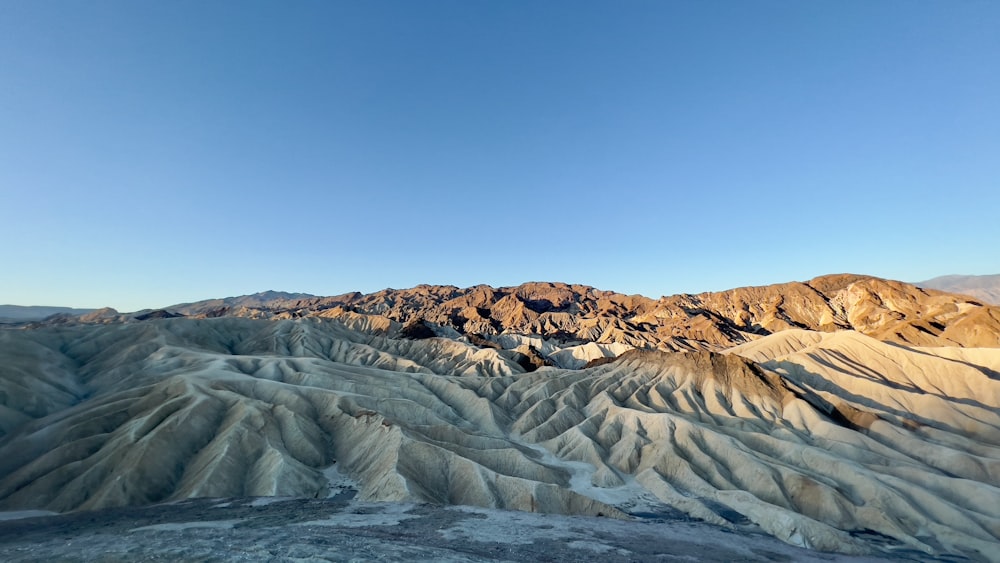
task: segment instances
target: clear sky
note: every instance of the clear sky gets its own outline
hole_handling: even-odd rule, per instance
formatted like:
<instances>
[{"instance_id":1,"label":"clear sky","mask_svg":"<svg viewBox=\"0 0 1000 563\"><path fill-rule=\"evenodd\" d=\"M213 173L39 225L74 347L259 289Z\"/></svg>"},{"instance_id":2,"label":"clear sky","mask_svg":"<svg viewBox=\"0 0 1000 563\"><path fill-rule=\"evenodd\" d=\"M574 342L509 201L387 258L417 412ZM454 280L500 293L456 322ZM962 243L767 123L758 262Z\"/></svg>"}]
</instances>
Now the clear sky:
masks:
<instances>
[{"instance_id":1,"label":"clear sky","mask_svg":"<svg viewBox=\"0 0 1000 563\"><path fill-rule=\"evenodd\" d=\"M915 281L950 273L1000 273L1000 1L516 1L117 1L1 0L0 10L0 303L115 307L124 311L271 289L327 295L429 283L510 285L532 280L563 281L652 296L808 279L825 273L852 272Z\"/></svg>"}]
</instances>

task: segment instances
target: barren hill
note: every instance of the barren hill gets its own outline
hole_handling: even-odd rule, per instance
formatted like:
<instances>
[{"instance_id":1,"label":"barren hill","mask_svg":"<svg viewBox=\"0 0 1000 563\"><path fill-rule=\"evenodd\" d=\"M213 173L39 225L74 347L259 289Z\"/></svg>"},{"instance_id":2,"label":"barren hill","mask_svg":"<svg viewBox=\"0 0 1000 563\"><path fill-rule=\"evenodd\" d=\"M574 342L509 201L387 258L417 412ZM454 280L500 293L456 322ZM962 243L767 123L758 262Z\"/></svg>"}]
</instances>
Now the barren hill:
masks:
<instances>
[{"instance_id":1,"label":"barren hill","mask_svg":"<svg viewBox=\"0 0 1000 563\"><path fill-rule=\"evenodd\" d=\"M252 305L219 306L220 300L170 307L174 311L199 317L227 316L274 318L375 316L403 324L421 320L468 335L535 334L563 344L590 342L672 350L719 350L792 328L821 331L854 330L878 339L910 345L949 345L1000 348L1000 309L967 297L919 287L906 283L865 276L845 274L818 277L813 280L690 295L685 294L654 299L599 290L587 286L536 282L513 287L494 288L484 285L467 288L423 285L403 290L388 289L370 294L351 293L339 296L293 299L258 300Z\"/></svg>"}]
</instances>

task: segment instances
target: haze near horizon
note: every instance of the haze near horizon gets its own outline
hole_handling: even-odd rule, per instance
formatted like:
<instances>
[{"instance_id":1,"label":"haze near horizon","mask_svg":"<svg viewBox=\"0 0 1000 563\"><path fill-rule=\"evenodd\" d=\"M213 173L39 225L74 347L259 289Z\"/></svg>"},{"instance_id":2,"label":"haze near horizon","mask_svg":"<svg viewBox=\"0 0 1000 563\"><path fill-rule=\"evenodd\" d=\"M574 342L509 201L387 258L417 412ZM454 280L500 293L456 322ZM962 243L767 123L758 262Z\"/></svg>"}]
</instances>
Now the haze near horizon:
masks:
<instances>
[{"instance_id":1,"label":"haze near horizon","mask_svg":"<svg viewBox=\"0 0 1000 563\"><path fill-rule=\"evenodd\" d=\"M827 273L853 272L915 282L946 274L997 273L1000 148L999 5L988 3L745 3L451 2L149 3L6 2L0 9L0 131L0 235L8 242L0 248L0 302L25 305L110 306L125 311L273 289L324 295L431 284L504 286L531 280L562 281L651 296L803 280Z\"/></svg>"}]
</instances>

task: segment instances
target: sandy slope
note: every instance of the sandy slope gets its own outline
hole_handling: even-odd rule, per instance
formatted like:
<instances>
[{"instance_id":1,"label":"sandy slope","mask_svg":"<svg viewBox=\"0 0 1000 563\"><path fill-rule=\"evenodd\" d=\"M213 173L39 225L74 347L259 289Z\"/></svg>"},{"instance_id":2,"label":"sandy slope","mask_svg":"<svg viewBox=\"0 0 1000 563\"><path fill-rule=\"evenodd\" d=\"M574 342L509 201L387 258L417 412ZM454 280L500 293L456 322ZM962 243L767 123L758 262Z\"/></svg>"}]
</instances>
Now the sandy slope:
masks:
<instances>
[{"instance_id":1,"label":"sandy slope","mask_svg":"<svg viewBox=\"0 0 1000 563\"><path fill-rule=\"evenodd\" d=\"M360 482L360 499L428 502L624 518L630 514L681 513L724 526L756 526L791 544L848 553L897 548L991 559L1000 553L1000 390L998 350L908 349L850 332L822 333L790 329L733 349L730 353L629 351L614 362L578 371L547 366L527 374L501 351L452 339L390 339L387 328L319 319L277 321L222 319L167 319L136 324L0 332L0 379L6 436L0 442L0 508L66 510L135 505L202 496L327 496L331 466ZM599 353L570 352L575 360Z\"/></svg>"}]
</instances>

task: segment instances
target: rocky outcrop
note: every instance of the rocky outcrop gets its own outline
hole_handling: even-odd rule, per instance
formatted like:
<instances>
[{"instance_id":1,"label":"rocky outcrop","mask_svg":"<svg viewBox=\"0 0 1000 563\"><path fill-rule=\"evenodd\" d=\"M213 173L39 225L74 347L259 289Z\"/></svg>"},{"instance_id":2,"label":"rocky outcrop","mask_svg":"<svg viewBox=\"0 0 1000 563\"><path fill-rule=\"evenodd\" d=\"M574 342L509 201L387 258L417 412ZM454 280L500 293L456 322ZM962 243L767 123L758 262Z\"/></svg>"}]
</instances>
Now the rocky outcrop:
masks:
<instances>
[{"instance_id":1,"label":"rocky outcrop","mask_svg":"<svg viewBox=\"0 0 1000 563\"><path fill-rule=\"evenodd\" d=\"M158 319L178 318L183 316L183 315L165 310L154 310L134 316L135 320L144 321Z\"/></svg>"},{"instance_id":2,"label":"rocky outcrop","mask_svg":"<svg viewBox=\"0 0 1000 563\"><path fill-rule=\"evenodd\" d=\"M422 319L415 319L407 323L400 332L400 335L405 338L416 340L431 338L436 336L432 328Z\"/></svg>"}]
</instances>

